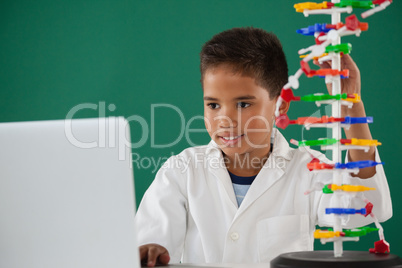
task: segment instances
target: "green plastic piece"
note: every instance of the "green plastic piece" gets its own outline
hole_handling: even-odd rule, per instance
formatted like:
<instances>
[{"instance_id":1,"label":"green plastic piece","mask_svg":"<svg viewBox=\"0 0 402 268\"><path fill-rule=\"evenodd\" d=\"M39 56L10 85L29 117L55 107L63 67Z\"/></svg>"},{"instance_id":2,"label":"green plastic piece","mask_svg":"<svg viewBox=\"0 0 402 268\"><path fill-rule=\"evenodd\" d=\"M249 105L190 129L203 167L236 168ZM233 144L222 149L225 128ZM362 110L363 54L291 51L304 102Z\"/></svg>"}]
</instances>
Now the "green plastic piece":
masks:
<instances>
[{"instance_id":1,"label":"green plastic piece","mask_svg":"<svg viewBox=\"0 0 402 268\"><path fill-rule=\"evenodd\" d=\"M339 7L345 7L350 6L354 8L360 8L367 9L374 8L375 6L372 1L359 1L345 0L341 0L340 3L335 3L334 6Z\"/></svg>"},{"instance_id":2,"label":"green plastic piece","mask_svg":"<svg viewBox=\"0 0 402 268\"><path fill-rule=\"evenodd\" d=\"M314 94L302 96L300 99L303 101L310 101L314 102L315 101L330 100L334 99L336 100L345 99L347 98L347 94L345 92L344 94L340 94L332 95L329 94L315 95Z\"/></svg>"},{"instance_id":3,"label":"green plastic piece","mask_svg":"<svg viewBox=\"0 0 402 268\"><path fill-rule=\"evenodd\" d=\"M352 45L349 43L341 43L343 44L334 45L330 45L326 47L325 51L326 53L333 52L338 53L343 52L344 54L348 54L350 53L352 49Z\"/></svg>"},{"instance_id":4,"label":"green plastic piece","mask_svg":"<svg viewBox=\"0 0 402 268\"><path fill-rule=\"evenodd\" d=\"M328 145L332 145L338 142L338 140L336 139L321 139L319 140L315 140L299 141L298 145L301 146L315 146Z\"/></svg>"},{"instance_id":5,"label":"green plastic piece","mask_svg":"<svg viewBox=\"0 0 402 268\"><path fill-rule=\"evenodd\" d=\"M380 230L377 228L373 228L366 226L365 227L361 227L353 229L346 229L342 231L344 232L346 237L358 237L366 235L372 232Z\"/></svg>"},{"instance_id":6,"label":"green plastic piece","mask_svg":"<svg viewBox=\"0 0 402 268\"><path fill-rule=\"evenodd\" d=\"M327 185L329 184L325 185L323 189L322 189L324 194L332 194L333 192L328 186L330 185Z\"/></svg>"}]
</instances>

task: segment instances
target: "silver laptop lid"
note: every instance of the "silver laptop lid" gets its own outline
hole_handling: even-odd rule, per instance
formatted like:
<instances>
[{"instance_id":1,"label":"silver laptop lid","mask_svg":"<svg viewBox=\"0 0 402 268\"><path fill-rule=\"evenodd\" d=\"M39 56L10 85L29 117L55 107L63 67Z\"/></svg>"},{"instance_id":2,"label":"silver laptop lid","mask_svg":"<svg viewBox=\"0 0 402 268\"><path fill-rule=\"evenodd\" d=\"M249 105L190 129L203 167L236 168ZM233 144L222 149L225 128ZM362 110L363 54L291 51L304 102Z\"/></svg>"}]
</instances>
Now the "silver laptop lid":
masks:
<instances>
[{"instance_id":1,"label":"silver laptop lid","mask_svg":"<svg viewBox=\"0 0 402 268\"><path fill-rule=\"evenodd\" d=\"M135 202L131 156L129 127L124 118L106 118L10 123L0 123L0 267L14 268L79 267L140 267L134 227Z\"/></svg>"}]
</instances>

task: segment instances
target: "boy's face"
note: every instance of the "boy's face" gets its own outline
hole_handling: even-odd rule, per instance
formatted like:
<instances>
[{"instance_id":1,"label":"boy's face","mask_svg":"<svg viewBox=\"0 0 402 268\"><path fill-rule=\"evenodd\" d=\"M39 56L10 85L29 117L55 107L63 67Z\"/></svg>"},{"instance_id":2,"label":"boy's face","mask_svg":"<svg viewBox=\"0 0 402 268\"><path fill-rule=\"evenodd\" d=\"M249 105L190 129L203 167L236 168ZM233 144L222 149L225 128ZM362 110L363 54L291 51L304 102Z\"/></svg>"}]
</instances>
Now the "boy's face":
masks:
<instances>
[{"instance_id":1,"label":"boy's face","mask_svg":"<svg viewBox=\"0 0 402 268\"><path fill-rule=\"evenodd\" d=\"M276 99L271 100L267 90L257 85L254 78L235 74L229 66L219 66L211 70L207 70L204 76L203 84L205 125L210 136L220 147L227 157L234 159L237 154L242 155L249 154L249 156L262 158L268 155L270 147L270 136L273 124Z\"/></svg>"}]
</instances>

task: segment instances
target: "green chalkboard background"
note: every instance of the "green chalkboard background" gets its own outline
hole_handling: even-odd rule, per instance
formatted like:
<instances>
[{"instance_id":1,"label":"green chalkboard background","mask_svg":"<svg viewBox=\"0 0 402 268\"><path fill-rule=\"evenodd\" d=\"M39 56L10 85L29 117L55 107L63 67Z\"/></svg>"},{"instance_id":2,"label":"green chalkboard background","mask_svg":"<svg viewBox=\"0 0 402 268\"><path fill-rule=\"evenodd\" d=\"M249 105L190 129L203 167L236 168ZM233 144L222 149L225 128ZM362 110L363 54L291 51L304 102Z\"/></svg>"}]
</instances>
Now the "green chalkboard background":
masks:
<instances>
[{"instance_id":1,"label":"green chalkboard background","mask_svg":"<svg viewBox=\"0 0 402 268\"><path fill-rule=\"evenodd\" d=\"M182 128L203 129L202 115L203 107L198 54L203 43L220 31L234 27L247 26L260 27L277 34L282 42L288 61L291 74L299 67L297 51L312 44L314 39L294 33L296 29L318 22L330 22L328 16L320 15L306 18L292 7L295 1L241 0L164 0L123 1L119 0L72 0L68 1L54 0L23 1L19 0L1 0L0 8L0 122L63 119L71 109L80 104L90 103L98 105L99 110L83 109L74 114L74 118L109 116L123 116L131 119L132 141L138 144L142 137L146 139L144 144L133 150L137 205L155 175L155 171L168 156L178 153L193 144L201 145L210 141L206 131L190 132L188 138L180 136ZM384 143L379 148L390 186L393 201L394 217L384 224L386 237L391 244L391 252L402 256L402 237L399 227L402 220L402 203L399 153L402 149L399 134L401 130L401 90L399 82L401 78L401 1L395 1L388 9L364 20L369 23L369 30L358 37L347 37L342 40L353 43L352 55L362 72L362 97L366 106L367 114L376 117L371 127L373 137ZM288 114L290 118L324 112L325 108L319 109L308 103L295 103ZM304 75L301 79L301 95L326 90L321 78L307 79ZM346 242L345 249L367 250L377 238L377 234L364 237L360 243ZM302 131L300 127L289 127L284 133L287 138L318 137L315 132ZM317 249L329 248L333 246L322 246L317 242ZM174 145L163 148L156 146L170 143ZM151 135L144 137L143 130Z\"/></svg>"}]
</instances>

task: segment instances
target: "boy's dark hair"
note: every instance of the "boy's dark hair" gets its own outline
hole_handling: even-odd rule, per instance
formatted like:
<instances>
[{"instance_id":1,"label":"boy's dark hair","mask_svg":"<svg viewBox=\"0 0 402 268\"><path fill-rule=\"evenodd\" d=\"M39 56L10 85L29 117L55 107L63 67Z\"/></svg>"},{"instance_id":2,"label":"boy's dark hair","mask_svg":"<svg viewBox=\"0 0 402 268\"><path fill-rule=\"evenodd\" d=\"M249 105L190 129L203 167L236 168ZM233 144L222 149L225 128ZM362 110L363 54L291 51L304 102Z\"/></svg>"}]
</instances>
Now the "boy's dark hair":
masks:
<instances>
[{"instance_id":1,"label":"boy's dark hair","mask_svg":"<svg viewBox=\"0 0 402 268\"><path fill-rule=\"evenodd\" d=\"M282 88L288 82L288 69L286 59L280 41L273 33L269 33L264 30L251 27L235 28L221 32L203 45L200 55L201 84L203 82L204 76L207 70L214 68L222 64L227 64L233 67L233 72L248 76L253 77L258 85L268 90L271 99L279 96Z\"/></svg>"}]
</instances>

